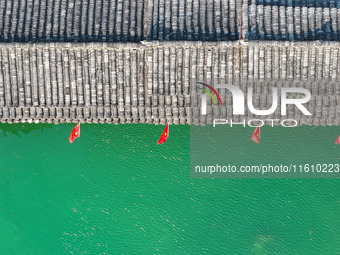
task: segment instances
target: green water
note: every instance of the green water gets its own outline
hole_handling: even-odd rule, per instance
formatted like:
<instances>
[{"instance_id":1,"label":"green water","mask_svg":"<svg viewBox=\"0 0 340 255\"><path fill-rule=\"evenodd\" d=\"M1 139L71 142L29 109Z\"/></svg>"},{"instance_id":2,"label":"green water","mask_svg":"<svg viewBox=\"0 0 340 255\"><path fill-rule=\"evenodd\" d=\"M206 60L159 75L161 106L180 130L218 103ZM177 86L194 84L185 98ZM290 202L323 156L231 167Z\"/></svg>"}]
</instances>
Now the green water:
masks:
<instances>
[{"instance_id":1,"label":"green water","mask_svg":"<svg viewBox=\"0 0 340 255\"><path fill-rule=\"evenodd\" d=\"M71 145L67 140L74 125L22 124L14 125L0 124L0 160L1 166L0 191L0 254L176 254L340 254L340 179L191 179L189 167L190 138L188 126L171 126L169 141L161 145L156 144L164 127L149 125L82 125L80 137ZM278 127L281 141L280 153L291 159L307 155L320 159L340 154L340 149L334 145L334 140L340 131L338 127L320 128L302 127L295 130L293 136L290 130ZM232 157L237 157L239 149L249 145L249 139L242 139L238 136L231 136L230 143L238 144L235 150L228 149ZM308 138L308 145L298 150L283 145ZM261 143L262 156L278 148ZM339 163L339 156L333 160Z\"/></svg>"}]
</instances>

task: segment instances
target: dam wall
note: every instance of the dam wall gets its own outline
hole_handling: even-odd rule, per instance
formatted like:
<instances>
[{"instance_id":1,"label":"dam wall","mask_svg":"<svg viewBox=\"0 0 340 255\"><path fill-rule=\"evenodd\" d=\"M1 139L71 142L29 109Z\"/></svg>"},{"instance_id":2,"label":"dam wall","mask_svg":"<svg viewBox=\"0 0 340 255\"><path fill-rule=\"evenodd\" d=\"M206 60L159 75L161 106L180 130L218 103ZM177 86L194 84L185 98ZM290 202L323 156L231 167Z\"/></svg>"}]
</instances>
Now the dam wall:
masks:
<instances>
[{"instance_id":1,"label":"dam wall","mask_svg":"<svg viewBox=\"0 0 340 255\"><path fill-rule=\"evenodd\" d=\"M143 43L88 43L84 44L66 43L23 44L17 43L3 44L0 48L0 122L38 122L61 123L65 122L100 123L153 123L157 124L174 123L203 125L212 122L211 117L200 115L200 91L197 87L197 81L214 84L223 82L238 85L246 94L246 86L254 87L253 103L256 109L268 109L272 104L271 88L296 86L308 89L312 94L312 98L306 105L313 116L302 116L301 111L295 107L289 107L287 115L284 119L297 119L299 124L320 125L338 125L340 114L340 88L338 82L340 74L340 44L336 42L279 42L275 41L247 42L163 42L156 41ZM231 95L224 90L219 90L224 107L214 105L213 100L208 100L208 112L218 119L231 117L232 101ZM282 119L278 107L277 111L268 117ZM243 117L249 120L255 116L248 110ZM236 116L236 121L243 116Z\"/></svg>"},{"instance_id":2,"label":"dam wall","mask_svg":"<svg viewBox=\"0 0 340 255\"><path fill-rule=\"evenodd\" d=\"M4 0L0 2L0 42L77 42L81 43L92 42L137 42L145 40L176 41L184 40L191 41L234 41L242 39L257 40L281 40L286 41L309 40L340 41L340 0L275 0L269 1L257 0L123 0Z\"/></svg>"}]
</instances>

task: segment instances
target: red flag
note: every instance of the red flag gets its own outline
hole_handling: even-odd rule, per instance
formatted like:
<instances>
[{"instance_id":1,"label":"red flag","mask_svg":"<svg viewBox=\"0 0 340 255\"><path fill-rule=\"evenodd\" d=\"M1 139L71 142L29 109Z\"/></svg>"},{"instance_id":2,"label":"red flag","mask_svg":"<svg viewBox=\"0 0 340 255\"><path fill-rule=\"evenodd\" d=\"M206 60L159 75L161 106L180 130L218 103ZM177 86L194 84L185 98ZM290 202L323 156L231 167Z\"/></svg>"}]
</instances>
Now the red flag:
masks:
<instances>
[{"instance_id":1,"label":"red flag","mask_svg":"<svg viewBox=\"0 0 340 255\"><path fill-rule=\"evenodd\" d=\"M69 138L70 143L73 143L74 139L75 139L80 136L80 123L78 123L73 129Z\"/></svg>"},{"instance_id":2,"label":"red flag","mask_svg":"<svg viewBox=\"0 0 340 255\"><path fill-rule=\"evenodd\" d=\"M261 142L259 141L260 135L260 127L257 127L254 131L251 137L251 141L252 140L257 143Z\"/></svg>"},{"instance_id":3,"label":"red flag","mask_svg":"<svg viewBox=\"0 0 340 255\"><path fill-rule=\"evenodd\" d=\"M340 144L340 136L336 139L335 144Z\"/></svg>"},{"instance_id":4,"label":"red flag","mask_svg":"<svg viewBox=\"0 0 340 255\"><path fill-rule=\"evenodd\" d=\"M169 134L168 130L169 128L169 124L167 124L160 138L159 139L157 144L160 144L166 142Z\"/></svg>"}]
</instances>

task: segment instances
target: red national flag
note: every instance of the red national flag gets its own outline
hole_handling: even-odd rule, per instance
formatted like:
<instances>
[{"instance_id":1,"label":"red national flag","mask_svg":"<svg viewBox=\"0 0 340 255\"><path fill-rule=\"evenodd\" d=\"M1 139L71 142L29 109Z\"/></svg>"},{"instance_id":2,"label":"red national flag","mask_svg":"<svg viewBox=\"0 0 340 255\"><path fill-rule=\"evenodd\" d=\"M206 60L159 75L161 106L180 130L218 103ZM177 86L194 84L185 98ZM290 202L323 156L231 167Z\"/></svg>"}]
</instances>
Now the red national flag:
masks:
<instances>
[{"instance_id":1,"label":"red national flag","mask_svg":"<svg viewBox=\"0 0 340 255\"><path fill-rule=\"evenodd\" d=\"M169 131L168 133L169 128L169 124L167 124L160 138L159 139L157 144L160 144L166 142L169 135Z\"/></svg>"},{"instance_id":2,"label":"red national flag","mask_svg":"<svg viewBox=\"0 0 340 255\"><path fill-rule=\"evenodd\" d=\"M336 139L335 144L340 144L340 136Z\"/></svg>"},{"instance_id":3,"label":"red national flag","mask_svg":"<svg viewBox=\"0 0 340 255\"><path fill-rule=\"evenodd\" d=\"M80 136L80 123L78 123L73 129L69 138L70 143L73 143L74 139L75 139Z\"/></svg>"},{"instance_id":4,"label":"red national flag","mask_svg":"<svg viewBox=\"0 0 340 255\"><path fill-rule=\"evenodd\" d=\"M254 131L251 137L251 141L252 140L257 143L261 142L259 141L260 135L260 127L257 127Z\"/></svg>"}]
</instances>

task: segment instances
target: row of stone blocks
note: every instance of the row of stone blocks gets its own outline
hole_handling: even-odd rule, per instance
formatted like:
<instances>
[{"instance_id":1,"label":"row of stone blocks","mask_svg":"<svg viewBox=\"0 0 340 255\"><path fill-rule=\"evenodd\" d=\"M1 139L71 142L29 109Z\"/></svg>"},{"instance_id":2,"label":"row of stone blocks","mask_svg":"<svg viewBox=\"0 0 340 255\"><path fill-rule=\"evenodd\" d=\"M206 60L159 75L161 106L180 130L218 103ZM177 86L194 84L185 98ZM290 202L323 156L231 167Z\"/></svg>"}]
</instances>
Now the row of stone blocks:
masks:
<instances>
[{"instance_id":1,"label":"row of stone blocks","mask_svg":"<svg viewBox=\"0 0 340 255\"><path fill-rule=\"evenodd\" d=\"M214 121L208 121L203 117L196 119L182 119L180 120L169 117L168 119L164 119L156 121L136 120L137 121L128 122L125 120L109 118L95 118L83 119L63 119L65 118L58 119L46 118L41 118L15 119L7 119L1 118L0 122L9 124L16 123L52 123L56 124L69 123L79 123L110 124L127 124L132 123L163 125L170 124L174 124L176 125L181 124L183 125L192 123L192 125L200 125L204 126L208 124L212 125ZM340 120L322 119L315 119L298 119L297 126L307 125L318 126L340 126ZM243 119L242 121L235 119L233 123L234 126L238 126L243 125ZM296 124L292 121L288 121L283 125L293 126ZM254 119L245 118L245 125L248 125L248 121L252 120ZM275 126L279 126L281 122L274 122L273 125ZM260 122L252 122L251 125L256 125Z\"/></svg>"},{"instance_id":2,"label":"row of stone blocks","mask_svg":"<svg viewBox=\"0 0 340 255\"><path fill-rule=\"evenodd\" d=\"M337 120L340 116L340 86L337 81L340 75L340 52L338 43L329 43L319 46L312 43L250 43L246 45L235 43L224 44L184 43L178 43L159 45L126 44L122 45L108 44L79 45L63 44L15 45L7 44L0 48L0 120L19 121L24 119L63 121L83 120L89 122L96 121L120 123L163 123L167 122L184 123L209 123L210 119L199 121L205 118L199 115L199 102L202 91L198 87L197 81L212 82L211 84L228 83L238 86L246 94L249 86L254 89L254 108L259 109L268 109L271 105L271 87L300 87L309 90L313 96L309 102L308 107L316 120ZM211 116L220 117L231 116L232 95L225 90L219 91L225 110L214 107L211 99L207 109L212 112ZM304 119L299 110L288 108L288 118ZM282 119L276 112L273 117ZM246 113L246 117L254 117Z\"/></svg>"},{"instance_id":3,"label":"row of stone blocks","mask_svg":"<svg viewBox=\"0 0 340 255\"><path fill-rule=\"evenodd\" d=\"M141 107L138 109L133 109L135 114L131 116L122 116L117 114L117 107L62 107L43 108L37 107L24 108L6 107L0 108L0 118L1 122L16 123L20 122L53 123L75 122L88 123L113 123L117 124L134 123L165 124L167 123L197 125L213 124L213 119L232 119L233 123L238 123L244 120L276 120L274 125L284 120L296 120L298 125L338 125L340 122L340 108L338 105L324 106L310 104L307 108L312 114L312 116L303 116L298 110L294 110L292 107L288 108L288 113L286 117L281 115L279 110L268 116L264 116L260 117L248 112L245 116L239 115L232 116L230 108L225 108L219 109L215 106L208 106L207 111L208 115L200 115L201 107L168 107L164 108L156 107ZM144 111L149 114L145 115Z\"/></svg>"},{"instance_id":4,"label":"row of stone blocks","mask_svg":"<svg viewBox=\"0 0 340 255\"><path fill-rule=\"evenodd\" d=\"M154 47L146 47L136 44L122 46L110 45L67 45L63 44L51 45L6 45L0 48L0 106L17 107L44 107L55 106L64 107L92 105L109 106L113 105L150 106L158 103L163 104L181 104L181 97L198 81L219 79L221 77L227 80L246 79L259 79L271 81L275 83L294 81L317 83L318 79L331 81L327 87L321 84L313 87L314 94L324 93L324 88L331 89L338 93L340 88L333 85L340 76L340 48L338 44L317 46L306 44L297 45L293 44L266 44L254 43L247 45L240 45L236 43L228 45L201 45L197 43L183 44L178 43Z\"/></svg>"},{"instance_id":5,"label":"row of stone blocks","mask_svg":"<svg viewBox=\"0 0 340 255\"><path fill-rule=\"evenodd\" d=\"M246 39L255 40L340 40L340 6L339 1L274 1L252 0L118 0L43 0L2 0L0 4L0 41L5 42L135 42L143 40L177 40L200 41L220 41Z\"/></svg>"},{"instance_id":6,"label":"row of stone blocks","mask_svg":"<svg viewBox=\"0 0 340 255\"><path fill-rule=\"evenodd\" d=\"M4 123L8 122L9 123L29 122L42 123L48 122L49 123L71 123L75 122L88 123L108 123L121 124L138 123L161 124L163 125L167 123L172 124L191 124L191 121L186 117L190 115L190 107L168 107L164 108L152 107L142 107L131 109L135 113L131 116L119 116L117 107L43 107L27 107L23 108L19 107L2 107L0 110L0 120ZM144 112L149 113L147 116Z\"/></svg>"},{"instance_id":7,"label":"row of stone blocks","mask_svg":"<svg viewBox=\"0 0 340 255\"><path fill-rule=\"evenodd\" d=\"M222 40L238 39L237 21L242 4L242 0L226 0L222 1L200 0L120 0L113 1L109 0L46 0L42 1L26 0L7 0L0 2L0 41L39 42L54 41L63 42L67 41L72 42L101 42L138 41L147 39L168 40Z\"/></svg>"}]
</instances>

